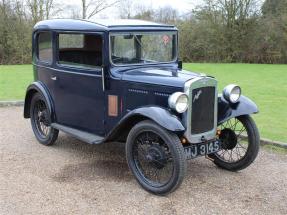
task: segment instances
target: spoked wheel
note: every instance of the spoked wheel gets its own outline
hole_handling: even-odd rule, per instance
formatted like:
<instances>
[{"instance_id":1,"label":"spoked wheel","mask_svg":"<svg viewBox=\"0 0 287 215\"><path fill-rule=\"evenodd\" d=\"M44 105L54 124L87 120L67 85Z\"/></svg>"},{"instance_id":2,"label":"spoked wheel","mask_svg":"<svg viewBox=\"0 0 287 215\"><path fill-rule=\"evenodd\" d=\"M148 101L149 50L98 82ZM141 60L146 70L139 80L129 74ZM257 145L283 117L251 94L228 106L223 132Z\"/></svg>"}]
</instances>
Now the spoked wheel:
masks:
<instances>
[{"instance_id":1,"label":"spoked wheel","mask_svg":"<svg viewBox=\"0 0 287 215\"><path fill-rule=\"evenodd\" d=\"M155 186L162 186L168 183L169 180L172 176L174 168L174 162L171 155L169 148L165 142L156 134L149 131L147 131L142 133L136 137L135 142L133 149L133 157L136 167L144 180L149 183Z\"/></svg>"},{"instance_id":2,"label":"spoked wheel","mask_svg":"<svg viewBox=\"0 0 287 215\"><path fill-rule=\"evenodd\" d=\"M151 121L143 121L135 126L130 132L128 138L126 148L127 161L131 170L142 187L148 191L157 194L164 194L174 191L181 183L185 174L186 162L184 151L179 139L176 135L170 133Z\"/></svg>"},{"instance_id":3,"label":"spoked wheel","mask_svg":"<svg viewBox=\"0 0 287 215\"><path fill-rule=\"evenodd\" d=\"M55 129L50 126L51 122L50 113L47 107L46 101L45 100L41 94L38 93L33 96L31 103L30 115L31 117L31 123L33 131L36 137L39 142L45 145L49 145L53 144L56 140L58 136L58 130Z\"/></svg>"},{"instance_id":4,"label":"spoked wheel","mask_svg":"<svg viewBox=\"0 0 287 215\"><path fill-rule=\"evenodd\" d=\"M222 143L222 150L209 156L214 159L214 163L220 167L229 170L233 171L237 171L243 169L247 167L254 161L257 156L259 149L259 143L260 139L258 130L254 121L250 116L246 115L231 119L219 126L220 132L219 138Z\"/></svg>"}]
</instances>

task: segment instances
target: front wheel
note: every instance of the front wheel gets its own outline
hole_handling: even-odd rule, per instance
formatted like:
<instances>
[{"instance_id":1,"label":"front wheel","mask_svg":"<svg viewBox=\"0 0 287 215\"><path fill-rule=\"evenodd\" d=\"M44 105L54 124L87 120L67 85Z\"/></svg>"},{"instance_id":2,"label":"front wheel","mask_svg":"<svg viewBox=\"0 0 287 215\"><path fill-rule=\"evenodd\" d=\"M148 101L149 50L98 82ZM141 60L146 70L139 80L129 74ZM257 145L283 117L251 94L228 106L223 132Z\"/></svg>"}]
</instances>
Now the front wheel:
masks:
<instances>
[{"instance_id":1,"label":"front wheel","mask_svg":"<svg viewBox=\"0 0 287 215\"><path fill-rule=\"evenodd\" d=\"M219 138L222 143L222 149L218 152L208 156L214 160L215 164L220 167L232 171L238 171L243 169L247 167L254 161L258 154L260 141L259 133L255 123L252 118L248 115L243 115L229 120L219 126L220 133Z\"/></svg>"},{"instance_id":2,"label":"front wheel","mask_svg":"<svg viewBox=\"0 0 287 215\"><path fill-rule=\"evenodd\" d=\"M136 178L139 184L146 190L152 193L162 195L174 191L182 182L185 174L186 166L186 160L183 147L178 137L151 121L147 120L139 123L132 128L127 138L126 151L127 161L130 169Z\"/></svg>"}]
</instances>

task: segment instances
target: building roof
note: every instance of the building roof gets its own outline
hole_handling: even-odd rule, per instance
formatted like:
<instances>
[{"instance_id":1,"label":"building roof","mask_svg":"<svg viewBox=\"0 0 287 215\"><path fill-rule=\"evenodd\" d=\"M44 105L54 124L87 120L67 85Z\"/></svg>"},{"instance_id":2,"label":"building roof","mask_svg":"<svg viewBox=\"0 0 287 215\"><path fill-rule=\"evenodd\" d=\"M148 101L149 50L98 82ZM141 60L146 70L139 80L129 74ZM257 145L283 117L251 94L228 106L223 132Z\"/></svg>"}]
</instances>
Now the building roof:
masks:
<instances>
[{"instance_id":1,"label":"building roof","mask_svg":"<svg viewBox=\"0 0 287 215\"><path fill-rule=\"evenodd\" d=\"M91 20L69 19L52 19L50 20L46 20L38 22L34 27L35 30L42 29L47 29L66 30L99 31L125 30L132 29L130 30L136 29L134 30L147 29L157 29L176 30L176 28L172 25L163 24L147 21L131 19L105 19Z\"/></svg>"}]
</instances>

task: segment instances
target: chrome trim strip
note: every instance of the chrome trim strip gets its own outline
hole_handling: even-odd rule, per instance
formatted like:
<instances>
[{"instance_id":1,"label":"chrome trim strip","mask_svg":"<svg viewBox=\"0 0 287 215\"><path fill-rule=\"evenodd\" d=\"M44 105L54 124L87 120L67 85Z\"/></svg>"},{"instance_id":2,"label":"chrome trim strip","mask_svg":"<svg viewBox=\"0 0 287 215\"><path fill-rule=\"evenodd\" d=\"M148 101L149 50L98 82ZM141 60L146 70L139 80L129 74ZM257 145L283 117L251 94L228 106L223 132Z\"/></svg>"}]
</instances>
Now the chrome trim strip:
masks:
<instances>
[{"instance_id":1,"label":"chrome trim strip","mask_svg":"<svg viewBox=\"0 0 287 215\"><path fill-rule=\"evenodd\" d=\"M104 68L101 69L102 75L102 88L104 92L105 90L105 79L104 72Z\"/></svg>"},{"instance_id":2,"label":"chrome trim strip","mask_svg":"<svg viewBox=\"0 0 287 215\"><path fill-rule=\"evenodd\" d=\"M61 69L57 69L51 66L47 67L49 66L45 66L36 64L31 64L34 66L43 68L48 69L55 71L61 72L64 73L68 73L78 75L88 76L95 77L101 77L101 75L96 74L84 73L80 72L68 71ZM99 70L93 70L93 72L97 72L98 74ZM90 71L92 70L88 70L86 71Z\"/></svg>"},{"instance_id":3,"label":"chrome trim strip","mask_svg":"<svg viewBox=\"0 0 287 215\"><path fill-rule=\"evenodd\" d=\"M217 109L218 103L217 99L218 99L217 85L217 81L213 78L204 76L201 76L186 82L184 87L184 91L188 96L189 94L189 103L188 110L184 115L184 119L186 130L184 134L184 135L190 143L201 143L202 141L202 137L203 135L206 140L209 140L213 139L216 135L217 125L217 116L218 114ZM192 124L191 126L192 112L192 102L193 98L191 98L192 96L192 90L203 87L210 87L208 86L215 87L215 91L214 112L214 125L213 129L204 133L192 135L191 132Z\"/></svg>"}]
</instances>

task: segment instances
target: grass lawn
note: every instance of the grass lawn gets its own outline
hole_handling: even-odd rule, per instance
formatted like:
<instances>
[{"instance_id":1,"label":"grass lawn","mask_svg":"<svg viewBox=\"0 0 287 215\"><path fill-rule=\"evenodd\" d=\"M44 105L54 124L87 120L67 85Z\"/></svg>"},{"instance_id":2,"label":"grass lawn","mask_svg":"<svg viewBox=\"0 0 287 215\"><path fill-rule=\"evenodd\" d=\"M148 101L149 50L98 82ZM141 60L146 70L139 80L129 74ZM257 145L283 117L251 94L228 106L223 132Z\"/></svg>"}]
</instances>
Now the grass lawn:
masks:
<instances>
[{"instance_id":1,"label":"grass lawn","mask_svg":"<svg viewBox=\"0 0 287 215\"><path fill-rule=\"evenodd\" d=\"M219 82L219 89L222 90L224 86L230 83L235 83L240 85L245 96L247 96L256 102L259 108L260 112L258 115L254 115L262 137L280 141L287 142L287 65L266 65L244 64L193 64L184 64L184 68L188 70L205 73L216 77ZM32 67L31 65L25 65L13 66L0 66L0 100L23 100L27 85L33 80Z\"/></svg>"},{"instance_id":2,"label":"grass lawn","mask_svg":"<svg viewBox=\"0 0 287 215\"><path fill-rule=\"evenodd\" d=\"M217 78L219 82L219 89L222 90L228 83L235 83L241 86L243 94L253 100L258 106L260 113L253 116L259 128L260 133L262 137L274 140L286 142L287 144L287 65L266 65L244 64L184 64L184 68L188 70L206 73Z\"/></svg>"},{"instance_id":3,"label":"grass lawn","mask_svg":"<svg viewBox=\"0 0 287 215\"><path fill-rule=\"evenodd\" d=\"M23 100L25 96L26 89L29 83L31 83L33 80L32 65L0 65L0 100L6 100L4 101L13 100Z\"/></svg>"}]
</instances>

